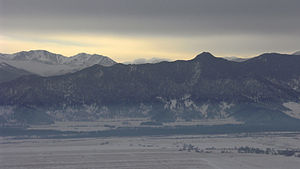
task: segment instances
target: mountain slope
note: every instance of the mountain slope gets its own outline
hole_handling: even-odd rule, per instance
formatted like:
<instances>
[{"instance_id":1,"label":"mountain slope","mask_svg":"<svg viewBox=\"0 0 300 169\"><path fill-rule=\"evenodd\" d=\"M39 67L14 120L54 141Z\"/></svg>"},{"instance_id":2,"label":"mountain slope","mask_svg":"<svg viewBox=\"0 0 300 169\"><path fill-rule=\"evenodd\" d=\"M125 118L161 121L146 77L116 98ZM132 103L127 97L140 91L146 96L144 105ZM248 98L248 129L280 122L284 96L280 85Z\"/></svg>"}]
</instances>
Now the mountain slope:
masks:
<instances>
[{"instance_id":1,"label":"mountain slope","mask_svg":"<svg viewBox=\"0 0 300 169\"><path fill-rule=\"evenodd\" d=\"M158 121L173 121L177 119L221 119L232 118L250 124L299 124L299 121L284 113L289 109L283 103L290 102L300 102L300 68L297 63L300 63L300 57L295 55L285 55L273 53L261 55L243 62L235 62L215 57L209 53L203 53L188 61L162 62L155 64L128 65L118 64L108 67L96 65L71 74L52 77L46 77L28 76L0 85L0 105L5 106L26 107L36 113L43 113L55 120L88 120L109 117L148 117ZM22 110L18 109L17 113L22 114Z\"/></svg>"},{"instance_id":2,"label":"mountain slope","mask_svg":"<svg viewBox=\"0 0 300 169\"><path fill-rule=\"evenodd\" d=\"M8 81L15 79L24 75L29 75L32 74L24 70L16 68L12 66L11 66L3 61L0 60L0 83Z\"/></svg>"},{"instance_id":3,"label":"mountain slope","mask_svg":"<svg viewBox=\"0 0 300 169\"><path fill-rule=\"evenodd\" d=\"M69 65L74 65L87 67L91 66L95 64L98 64L104 66L111 66L116 63L111 59L107 57L100 55L94 54L92 55L84 53L80 53L78 54L73 56L65 59L63 63Z\"/></svg>"},{"instance_id":4,"label":"mountain slope","mask_svg":"<svg viewBox=\"0 0 300 169\"><path fill-rule=\"evenodd\" d=\"M25 51L12 54L0 54L0 58L10 65L20 69L23 69L34 74L45 76L49 76L65 74L70 72L74 72L93 65L98 64L105 66L110 66L116 63L109 58L101 55L95 55L97 54L92 55L81 53L71 57L66 57L62 55L52 53L47 51L41 50L33 50L26 52Z\"/></svg>"}]
</instances>

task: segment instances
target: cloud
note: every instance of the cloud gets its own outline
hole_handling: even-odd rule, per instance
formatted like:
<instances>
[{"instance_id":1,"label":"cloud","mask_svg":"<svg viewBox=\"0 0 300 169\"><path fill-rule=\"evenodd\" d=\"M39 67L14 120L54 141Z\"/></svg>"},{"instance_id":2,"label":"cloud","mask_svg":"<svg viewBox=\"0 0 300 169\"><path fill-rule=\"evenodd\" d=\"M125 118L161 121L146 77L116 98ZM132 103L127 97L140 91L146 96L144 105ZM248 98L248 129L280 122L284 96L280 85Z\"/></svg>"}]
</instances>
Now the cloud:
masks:
<instances>
[{"instance_id":1,"label":"cloud","mask_svg":"<svg viewBox=\"0 0 300 169\"><path fill-rule=\"evenodd\" d=\"M170 61L170 59L163 58L159 58L153 57L155 58L148 59L142 58L136 59L132 61L124 62L124 64L138 64L153 63L157 63L165 61Z\"/></svg>"},{"instance_id":2,"label":"cloud","mask_svg":"<svg viewBox=\"0 0 300 169\"><path fill-rule=\"evenodd\" d=\"M153 58L188 59L202 51L208 51L220 56L240 56L244 57L256 55L265 52L289 52L299 50L300 38L300 19L299 0L178 0L59 0L0 0L0 34L18 38L21 41L1 41L0 49L4 52L8 50L15 51L26 48L38 47L48 50L53 50L66 55L77 52L93 52L111 56L116 60L121 62L138 58ZM21 34L33 36L21 40Z\"/></svg>"},{"instance_id":3,"label":"cloud","mask_svg":"<svg viewBox=\"0 0 300 169\"><path fill-rule=\"evenodd\" d=\"M159 34L180 35L196 35L250 33L262 33L266 34L273 33L296 34L300 34L300 22L299 20L300 12L299 8L300 4L300 0L275 0L271 1L267 0L187 0L125 0L87 0L83 1L79 0L53 0L49 1L31 0L1 0L2 4L1 14L1 18L4 29L23 29L45 31L56 31L99 32L137 34Z\"/></svg>"},{"instance_id":4,"label":"cloud","mask_svg":"<svg viewBox=\"0 0 300 169\"><path fill-rule=\"evenodd\" d=\"M18 41L30 42L35 43L53 44L61 45L64 46L87 47L95 46L94 44L84 43L85 42L71 41L58 39L54 39L50 37L47 37L47 38L39 36L40 37L34 36L36 37L28 36L27 37L23 35L24 36L18 36L14 35L12 36L3 37L3 38L10 39Z\"/></svg>"}]
</instances>

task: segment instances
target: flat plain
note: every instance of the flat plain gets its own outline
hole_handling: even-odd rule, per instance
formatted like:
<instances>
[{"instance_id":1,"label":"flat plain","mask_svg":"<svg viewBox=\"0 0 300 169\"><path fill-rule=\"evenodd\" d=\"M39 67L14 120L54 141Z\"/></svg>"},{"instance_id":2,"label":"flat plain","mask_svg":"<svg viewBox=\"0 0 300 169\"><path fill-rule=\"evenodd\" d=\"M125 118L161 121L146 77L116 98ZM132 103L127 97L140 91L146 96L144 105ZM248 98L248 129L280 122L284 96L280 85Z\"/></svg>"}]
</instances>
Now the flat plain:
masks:
<instances>
[{"instance_id":1,"label":"flat plain","mask_svg":"<svg viewBox=\"0 0 300 169\"><path fill-rule=\"evenodd\" d=\"M128 169L152 169L156 168L163 169L248 169L259 169L263 168L282 169L298 169L300 165L300 158L295 156L274 155L268 154L242 153L236 152L237 148L245 146L262 149L270 148L276 150L283 150L290 149L299 150L300 146L300 133L290 132L266 132L262 133L246 133L234 134L212 135L190 135L158 136L136 137L116 137L94 138L58 139L21 139L10 137L0 137L0 169L55 169L62 168L66 169L93 168L113 169L117 168ZM185 149L186 145L194 147L193 149ZM196 146L197 151L194 151Z\"/></svg>"}]
</instances>

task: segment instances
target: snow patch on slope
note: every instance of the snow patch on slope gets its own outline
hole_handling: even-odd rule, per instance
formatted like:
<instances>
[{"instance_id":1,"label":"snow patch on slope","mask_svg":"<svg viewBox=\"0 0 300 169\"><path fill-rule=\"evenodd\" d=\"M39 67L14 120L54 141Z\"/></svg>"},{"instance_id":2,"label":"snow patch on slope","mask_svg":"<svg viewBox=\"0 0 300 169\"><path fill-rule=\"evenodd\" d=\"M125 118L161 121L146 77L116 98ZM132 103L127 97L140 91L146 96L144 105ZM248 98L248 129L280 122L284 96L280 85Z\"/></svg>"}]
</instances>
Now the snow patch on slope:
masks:
<instances>
[{"instance_id":1,"label":"snow patch on slope","mask_svg":"<svg viewBox=\"0 0 300 169\"><path fill-rule=\"evenodd\" d=\"M286 103L285 103L282 105L289 109L289 110L283 112L290 116L295 118L300 119L300 103L292 102L288 102Z\"/></svg>"},{"instance_id":2,"label":"snow patch on slope","mask_svg":"<svg viewBox=\"0 0 300 169\"><path fill-rule=\"evenodd\" d=\"M206 104L204 104L200 107L200 111L205 119L206 118L208 117L208 106L210 105Z\"/></svg>"},{"instance_id":3,"label":"snow patch on slope","mask_svg":"<svg viewBox=\"0 0 300 169\"><path fill-rule=\"evenodd\" d=\"M103 66L111 66L116 63L115 62L109 58L101 55L94 54L92 55L84 53L80 53L76 55L65 59L64 64L80 66L91 66L95 64L99 64Z\"/></svg>"}]
</instances>

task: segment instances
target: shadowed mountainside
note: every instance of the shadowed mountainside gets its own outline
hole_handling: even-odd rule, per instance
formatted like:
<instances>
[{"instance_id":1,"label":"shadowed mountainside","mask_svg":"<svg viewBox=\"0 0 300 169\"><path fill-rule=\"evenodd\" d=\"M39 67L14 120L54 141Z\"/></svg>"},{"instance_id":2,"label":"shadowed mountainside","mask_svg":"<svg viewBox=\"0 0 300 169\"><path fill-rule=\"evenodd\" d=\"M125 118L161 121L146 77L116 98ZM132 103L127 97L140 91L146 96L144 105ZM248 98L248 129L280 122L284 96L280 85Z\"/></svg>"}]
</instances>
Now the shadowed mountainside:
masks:
<instances>
[{"instance_id":1,"label":"shadowed mountainside","mask_svg":"<svg viewBox=\"0 0 300 169\"><path fill-rule=\"evenodd\" d=\"M2 121L7 122L13 117L24 123L50 122L54 120L93 120L110 117L148 117L156 121L172 121L180 119L190 120L195 119L221 119L232 118L250 124L300 124L298 120L286 114L289 109L282 105L287 102L299 102L300 94L300 57L296 55L289 55L273 53L267 53L243 62L235 62L215 57L209 53L205 52L191 60L185 61L163 62L152 64L128 65L118 64L108 67L96 65L77 72L59 76L48 77L26 76L10 82L0 84L0 103L3 111L10 112L2 117Z\"/></svg>"}]
</instances>

